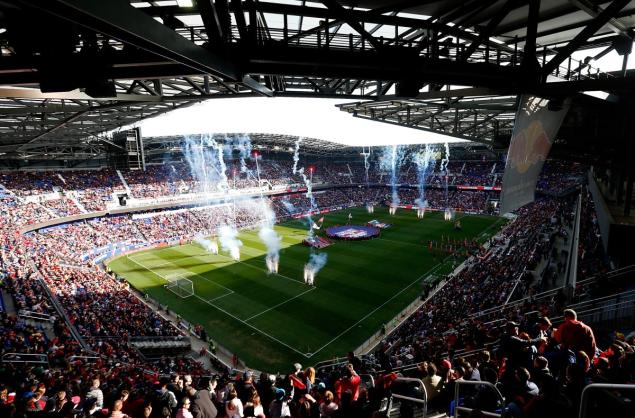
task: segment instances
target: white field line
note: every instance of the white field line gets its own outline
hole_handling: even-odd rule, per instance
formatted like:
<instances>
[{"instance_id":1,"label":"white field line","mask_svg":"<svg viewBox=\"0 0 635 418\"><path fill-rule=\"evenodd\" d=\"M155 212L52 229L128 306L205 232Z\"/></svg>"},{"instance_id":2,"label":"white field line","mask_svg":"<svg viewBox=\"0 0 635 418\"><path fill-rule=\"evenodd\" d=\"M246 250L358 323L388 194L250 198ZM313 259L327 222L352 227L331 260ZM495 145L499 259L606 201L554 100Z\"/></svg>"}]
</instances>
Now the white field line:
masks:
<instances>
[{"instance_id":1,"label":"white field line","mask_svg":"<svg viewBox=\"0 0 635 418\"><path fill-rule=\"evenodd\" d=\"M206 281L215 285L223 288L233 293L234 291L231 289L206 277L196 273L192 272L191 271L179 266L175 263L171 261L167 260L166 259L166 263L162 264L164 265L168 264L172 265L180 270L190 274L186 276L184 274L184 277L188 277L195 276L201 278ZM143 267L147 269L147 267L146 267L142 264ZM138 261L134 260L132 260L136 262Z\"/></svg>"},{"instance_id":2,"label":"white field line","mask_svg":"<svg viewBox=\"0 0 635 418\"><path fill-rule=\"evenodd\" d=\"M396 297L408 289L413 285L421 280L425 276L437 270L446 263L446 260L451 257L449 256L443 260L439 263L427 271L390 298L348 328L346 329L324 345L315 351L311 353L310 357L316 354L341 337L367 318L380 309ZM460 219L467 215L463 215L456 220ZM491 225L484 229L487 230Z\"/></svg>"},{"instance_id":3,"label":"white field line","mask_svg":"<svg viewBox=\"0 0 635 418\"><path fill-rule=\"evenodd\" d=\"M220 296L210 299L209 302L212 302L220 299L230 295L236 292L230 290L229 292Z\"/></svg>"},{"instance_id":4,"label":"white field line","mask_svg":"<svg viewBox=\"0 0 635 418\"><path fill-rule=\"evenodd\" d=\"M438 264L424 273L415 280L403 288L395 294L390 298L367 314L362 318L346 329L332 339L321 347L311 353L311 357L318 353L332 343L348 332L360 323L362 322L391 301L405 291L420 281L423 277L444 264L445 259L444 261Z\"/></svg>"},{"instance_id":5,"label":"white field line","mask_svg":"<svg viewBox=\"0 0 635 418\"><path fill-rule=\"evenodd\" d=\"M217 255L224 257L234 262L242 264L251 268L254 269L261 271L268 274L268 270L255 266L244 261L239 260L235 260L231 257L220 252ZM292 281L298 284L302 284L304 283L300 281L278 273L274 273L273 275L276 276ZM183 253L177 249L178 250L175 251ZM194 256L198 258L200 257L198 256Z\"/></svg>"},{"instance_id":6,"label":"white field line","mask_svg":"<svg viewBox=\"0 0 635 418\"><path fill-rule=\"evenodd\" d=\"M294 348L257 328L219 307L205 300L196 294L195 296L204 302L253 329L259 333L281 344L308 359L312 357L318 353L362 322L406 290L419 281L425 276L441 267L449 257L448 257L427 271L379 306L325 344L312 353L308 355ZM239 260L238 262L261 271L266 272L265 270ZM160 277L162 276L132 259L132 261L140 265ZM301 282L280 274L275 274L286 279L299 283ZM490 225L481 232L484 232L494 226ZM468 215L464 214L456 219L458 220ZM195 273L195 275L209 281L208 279ZM218 254L231 259L231 257L220 253ZM284 304L293 298L283 302ZM175 265L169 261L167 263ZM253 318L253 317L246 319L249 320ZM299 295L309 292L307 291ZM308 291L315 289L313 288Z\"/></svg>"},{"instance_id":7,"label":"white field line","mask_svg":"<svg viewBox=\"0 0 635 418\"><path fill-rule=\"evenodd\" d=\"M162 267L171 264L168 260L167 262L160 263L155 265L155 268ZM132 256L128 256L126 257L134 261L138 261L143 262L137 258L139 257Z\"/></svg>"},{"instance_id":8,"label":"white field line","mask_svg":"<svg viewBox=\"0 0 635 418\"><path fill-rule=\"evenodd\" d=\"M239 318L225 310L196 294L193 295L203 302L222 312L245 325L250 328L261 334L301 355L306 358L310 358L306 354L302 352L282 341L268 334L263 331ZM130 260L147 270L160 277L162 277L161 275L153 271L153 270L134 260Z\"/></svg>"},{"instance_id":9,"label":"white field line","mask_svg":"<svg viewBox=\"0 0 635 418\"><path fill-rule=\"evenodd\" d=\"M245 321L249 321L257 317L274 309L287 303L312 291L316 289L315 287L311 287L311 288L282 302L265 310L246 319L245 320Z\"/></svg>"}]
</instances>

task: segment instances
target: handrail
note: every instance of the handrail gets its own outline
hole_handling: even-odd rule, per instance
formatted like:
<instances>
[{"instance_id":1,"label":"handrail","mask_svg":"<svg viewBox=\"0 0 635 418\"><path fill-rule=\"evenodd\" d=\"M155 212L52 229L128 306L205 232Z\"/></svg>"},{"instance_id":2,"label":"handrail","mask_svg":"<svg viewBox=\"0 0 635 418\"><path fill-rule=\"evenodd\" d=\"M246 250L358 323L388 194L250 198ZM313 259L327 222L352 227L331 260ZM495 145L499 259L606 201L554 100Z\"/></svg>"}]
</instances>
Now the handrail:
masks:
<instances>
[{"instance_id":1,"label":"handrail","mask_svg":"<svg viewBox=\"0 0 635 418\"><path fill-rule=\"evenodd\" d=\"M30 266L37 276L37 278L44 291L60 316L63 318L73 337L80 345L84 350L91 351L84 339L82 337L77 329L71 321L66 312L57 299L57 298L51 291L42 274L37 267L33 261L30 261Z\"/></svg>"},{"instance_id":2,"label":"handrail","mask_svg":"<svg viewBox=\"0 0 635 418\"><path fill-rule=\"evenodd\" d=\"M589 398L588 394L590 391L597 390L605 389L612 390L620 390L635 391L635 384L607 384L593 383L585 387L582 392L580 401L579 418L586 418L588 398Z\"/></svg>"},{"instance_id":3,"label":"handrail","mask_svg":"<svg viewBox=\"0 0 635 418\"><path fill-rule=\"evenodd\" d=\"M613 270L603 275L601 274L597 274L589 278L577 282L577 286L586 285L595 281L598 279L608 279L612 278L633 272L635 272L635 264L632 265ZM516 300L509 303L503 306L510 307L515 306L523 303L528 300L537 300L549 297L549 296L554 295L560 290L565 288L561 287L563 286L552 289ZM472 318L483 316L501 309L501 305L493 307L468 315Z\"/></svg>"},{"instance_id":4,"label":"handrail","mask_svg":"<svg viewBox=\"0 0 635 418\"><path fill-rule=\"evenodd\" d=\"M80 360L94 362L102 359L102 357L96 356L85 356L75 355L70 357L69 357L68 361L70 362L68 363L73 363L75 361Z\"/></svg>"},{"instance_id":5,"label":"handrail","mask_svg":"<svg viewBox=\"0 0 635 418\"><path fill-rule=\"evenodd\" d=\"M464 385L471 386L479 386L483 385L491 388L497 396L497 397L500 402L500 404L504 406L505 400L503 396L496 386L490 382L484 381L474 381L456 380L455 383L454 406L455 411L453 416L456 418L458 414L457 413L459 410L468 412L474 409L470 408L459 406L459 396L460 386ZM499 417L499 418L503 415L495 413L486 411L481 411L484 415L492 417Z\"/></svg>"},{"instance_id":6,"label":"handrail","mask_svg":"<svg viewBox=\"0 0 635 418\"><path fill-rule=\"evenodd\" d=\"M392 389L393 387L390 402L391 404L393 399L403 400L419 404L422 404L423 413L422 416L426 417L427 413L428 399L428 395L424 384L421 379L411 378L399 377L391 384ZM396 384L401 383L416 383L421 391L422 397L421 399L395 393L394 389Z\"/></svg>"},{"instance_id":7,"label":"handrail","mask_svg":"<svg viewBox=\"0 0 635 418\"><path fill-rule=\"evenodd\" d=\"M25 318L40 321L53 322L55 321L55 317L53 315L45 314L40 313L23 309L18 312L18 316L22 318Z\"/></svg>"},{"instance_id":8,"label":"handrail","mask_svg":"<svg viewBox=\"0 0 635 418\"><path fill-rule=\"evenodd\" d=\"M44 354L20 353L14 352L6 353L2 356L1 361L3 363L21 363L44 364L49 365L48 357Z\"/></svg>"}]
</instances>

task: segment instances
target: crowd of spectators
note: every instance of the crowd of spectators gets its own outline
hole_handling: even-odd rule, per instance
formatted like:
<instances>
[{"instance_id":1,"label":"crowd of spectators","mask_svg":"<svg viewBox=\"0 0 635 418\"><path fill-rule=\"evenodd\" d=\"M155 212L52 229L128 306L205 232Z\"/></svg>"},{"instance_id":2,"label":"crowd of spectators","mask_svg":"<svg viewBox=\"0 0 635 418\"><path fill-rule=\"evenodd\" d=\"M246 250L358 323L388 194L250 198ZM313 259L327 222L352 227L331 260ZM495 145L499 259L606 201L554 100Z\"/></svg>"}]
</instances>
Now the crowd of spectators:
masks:
<instances>
[{"instance_id":1,"label":"crowd of spectators","mask_svg":"<svg viewBox=\"0 0 635 418\"><path fill-rule=\"evenodd\" d=\"M125 185L113 169L74 171L49 171L41 172L25 171L0 173L0 183L20 198L55 193L59 195L34 204L46 206L57 217L78 214L84 209L88 211L105 210L107 202L114 202L114 190L124 192L127 184L132 197L142 199L192 193L221 191L217 190L203 190L210 185L201 183L193 173L189 165L183 162L174 162L161 165L150 165L144 170L121 171ZM288 157L278 159L259 160L257 168L255 159L248 159L243 162L232 158L226 161L226 172L228 187L235 189L249 188L258 186L303 185L304 181L300 174L292 174L293 161ZM443 188L447 185L454 186L501 186L504 167L502 162L477 160L457 161L451 160L443 172L439 163L432 163L425 180L426 187ZM299 165L315 184L366 184L366 172L370 184L390 184L391 174L380 168L377 161L371 161L367 171L362 160L346 162L320 162L302 161ZM560 194L582 183L585 169L582 165L558 160L548 160L538 181L538 190L554 194ZM399 168L396 182L405 185L418 185L417 167L413 162L408 161ZM62 192L74 192L81 207L65 196ZM459 194L454 200L460 201L473 195Z\"/></svg>"},{"instance_id":2,"label":"crowd of spectators","mask_svg":"<svg viewBox=\"0 0 635 418\"><path fill-rule=\"evenodd\" d=\"M533 272L552 251L555 237L572 222L572 201L565 198L541 199L516 211L516 219L469 259L464 269L447 277L445 285L383 342L376 356L384 372L375 371L351 354L348 365L325 373L296 365L285 375L219 372L215 377L193 358L162 358L153 362L143 358L129 342L136 337L182 336L182 332L133 294L125 283L85 261L85 255L95 248L123 242L141 244L211 235L230 217L239 228L257 224L263 214L253 210L254 201L209 207L162 210L140 214L103 217L22 235L18 228L58 216L80 213L73 201L64 199L26 203L20 198L51 192L55 188L78 191L80 202L89 210L102 209L120 182L115 171L35 173L26 176L3 174L0 181L17 195L4 195L0 201L0 289L11 296L17 309L51 316L53 328L46 330L27 324L23 319L0 312L0 353L44 354L48 364L4 363L0 369L0 417L30 417L194 418L237 417L372 417L378 411L395 378L390 369L410 363L419 365L412 374L424 381L432 409L450 411L457 380L482 380L495 384L506 397L506 407L514 416L531 418L555 411L561 416L575 416L582 388L590 382L631 383L635 378L633 342L618 336L604 352L597 348L592 329L577 320L574 312L565 312L565 321L555 329L546 315L559 315L563 303L540 307L541 318L523 315L535 305L519 304L500 313L511 319L503 328L485 323L476 313L503 304L514 292L529 293L536 278ZM135 197L153 197L201 190L182 163L152 168L144 172L124 172L124 176ZM581 230L581 276L592 274L603 269L598 229L591 198L584 194ZM317 191L314 196L320 209L390 201L390 187L353 187ZM483 212L491 195L484 192L429 188L425 193L430 207ZM364 164L315 165L315 180L328 183L364 183ZM492 162L466 163L454 162L449 171L455 172L451 184L477 185L492 180ZM279 220L309 210L305 194L292 194L269 199ZM300 180L288 174L282 161L259 164L270 184L288 184ZM501 407L480 389L464 398L463 404L491 412ZM88 346L88 352L73 338L66 322L59 317L46 291L50 291ZM236 166L230 166L237 187L251 187L259 183ZM494 341L500 343L496 352L483 351L467 359L454 353L479 348ZM417 189L399 189L401 204L414 204L419 195ZM563 191L569 179L556 180L555 169L548 181L549 186ZM375 387L368 388L361 383L361 372L375 376ZM432 174L433 184L444 186L444 176ZM372 171L371 180L386 181L380 172ZM403 179L408 183L413 173L408 169Z\"/></svg>"},{"instance_id":3,"label":"crowd of spectators","mask_svg":"<svg viewBox=\"0 0 635 418\"><path fill-rule=\"evenodd\" d=\"M488 248L484 248L467 261L466 267L456 274L448 277L445 285L435 294L397 330L384 341L386 353L391 353L385 360L391 365L400 365L410 362L416 362L435 352L479 348L489 339L489 330L483 324L470 321L462 322L473 313L504 304L514 290L523 295L535 278L531 273L541 261L548 257L556 235L563 223L570 221L571 202L550 199L537 201L521 208L515 221L509 224L492 240Z\"/></svg>"},{"instance_id":4,"label":"crowd of spectators","mask_svg":"<svg viewBox=\"0 0 635 418\"><path fill-rule=\"evenodd\" d=\"M547 160L544 165L536 187L539 191L555 195L563 193L575 188L584 181L587 169L584 165L577 163L573 163L562 160Z\"/></svg>"}]
</instances>

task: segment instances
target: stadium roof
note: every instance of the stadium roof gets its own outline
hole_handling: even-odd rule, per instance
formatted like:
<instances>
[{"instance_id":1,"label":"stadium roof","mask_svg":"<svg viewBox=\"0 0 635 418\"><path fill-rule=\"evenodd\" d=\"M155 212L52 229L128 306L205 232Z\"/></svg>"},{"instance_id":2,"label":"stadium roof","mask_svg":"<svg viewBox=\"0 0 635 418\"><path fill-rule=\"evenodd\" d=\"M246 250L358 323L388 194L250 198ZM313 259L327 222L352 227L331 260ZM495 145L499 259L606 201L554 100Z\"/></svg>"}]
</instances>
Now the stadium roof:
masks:
<instances>
[{"instance_id":1,"label":"stadium roof","mask_svg":"<svg viewBox=\"0 0 635 418\"><path fill-rule=\"evenodd\" d=\"M207 99L248 96L331 97L359 101L340 108L351 115L488 143L511 132L516 95L526 91L556 99L583 91L619 92L632 87L634 78L624 72L604 73L593 63L616 53L627 57L632 45L635 1L557 0L361 0L357 1L241 0L192 1L184 0L141 1L133 0L18 0L0 3L0 154L10 158L92 155L105 152L103 132Z\"/></svg>"}]
</instances>

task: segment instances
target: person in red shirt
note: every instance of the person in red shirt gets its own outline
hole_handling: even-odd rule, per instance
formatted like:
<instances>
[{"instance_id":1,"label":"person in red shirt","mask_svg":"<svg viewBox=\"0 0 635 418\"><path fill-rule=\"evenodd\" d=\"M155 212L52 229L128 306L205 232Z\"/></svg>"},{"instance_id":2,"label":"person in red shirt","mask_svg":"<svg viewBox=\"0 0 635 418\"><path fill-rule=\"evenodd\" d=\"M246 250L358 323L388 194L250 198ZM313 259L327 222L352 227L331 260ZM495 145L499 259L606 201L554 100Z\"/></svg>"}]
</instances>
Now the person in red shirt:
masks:
<instances>
[{"instance_id":1,"label":"person in red shirt","mask_svg":"<svg viewBox=\"0 0 635 418\"><path fill-rule=\"evenodd\" d=\"M582 322L577 320L577 315L575 311L570 309L564 309L564 316L565 322L556 329L554 333L554 339L566 349L570 349L574 352L583 351L592 359L595 357L596 347L596 343L592 329L587 325Z\"/></svg>"},{"instance_id":2,"label":"person in red shirt","mask_svg":"<svg viewBox=\"0 0 635 418\"><path fill-rule=\"evenodd\" d=\"M335 382L334 387L336 393L338 404L340 400L343 393L348 390L351 392L353 401L356 401L359 395L359 390L361 382L361 378L355 371L352 364L349 363L343 373L342 378Z\"/></svg>"}]
</instances>

